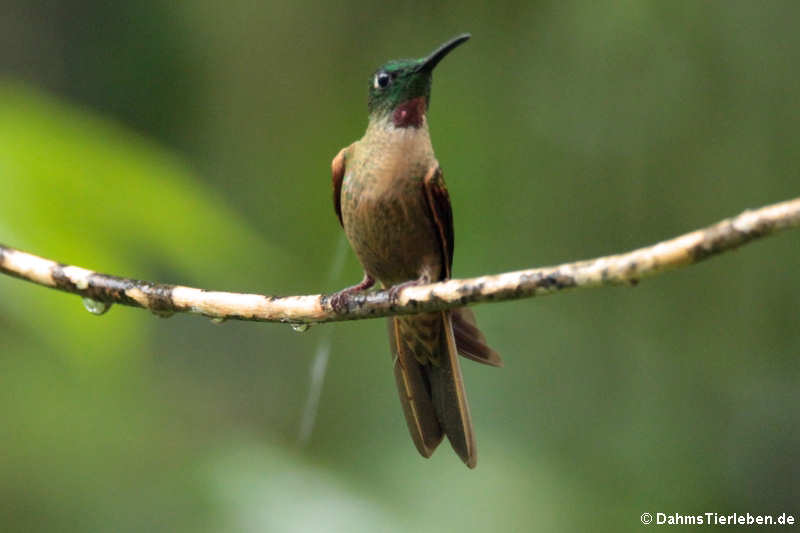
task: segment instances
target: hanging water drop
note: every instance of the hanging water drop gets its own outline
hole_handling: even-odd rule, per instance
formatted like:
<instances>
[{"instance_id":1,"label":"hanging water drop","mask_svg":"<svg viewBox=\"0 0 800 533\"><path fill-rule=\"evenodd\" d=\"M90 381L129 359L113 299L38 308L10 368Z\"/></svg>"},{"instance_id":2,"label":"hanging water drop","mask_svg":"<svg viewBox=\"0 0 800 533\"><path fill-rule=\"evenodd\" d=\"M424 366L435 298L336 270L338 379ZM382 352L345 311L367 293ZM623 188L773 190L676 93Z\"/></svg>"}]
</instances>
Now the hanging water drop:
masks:
<instances>
[{"instance_id":1,"label":"hanging water drop","mask_svg":"<svg viewBox=\"0 0 800 533\"><path fill-rule=\"evenodd\" d=\"M169 318L175 314L175 312L171 310L157 309L150 309L151 313L160 318Z\"/></svg>"},{"instance_id":2,"label":"hanging water drop","mask_svg":"<svg viewBox=\"0 0 800 533\"><path fill-rule=\"evenodd\" d=\"M295 332L302 333L306 331L310 328L310 324L306 323L290 323L291 327Z\"/></svg>"},{"instance_id":3,"label":"hanging water drop","mask_svg":"<svg viewBox=\"0 0 800 533\"><path fill-rule=\"evenodd\" d=\"M105 302L97 300L87 297L83 297L82 300L84 306L86 310L95 315L101 315L105 313L109 310L113 303Z\"/></svg>"}]
</instances>

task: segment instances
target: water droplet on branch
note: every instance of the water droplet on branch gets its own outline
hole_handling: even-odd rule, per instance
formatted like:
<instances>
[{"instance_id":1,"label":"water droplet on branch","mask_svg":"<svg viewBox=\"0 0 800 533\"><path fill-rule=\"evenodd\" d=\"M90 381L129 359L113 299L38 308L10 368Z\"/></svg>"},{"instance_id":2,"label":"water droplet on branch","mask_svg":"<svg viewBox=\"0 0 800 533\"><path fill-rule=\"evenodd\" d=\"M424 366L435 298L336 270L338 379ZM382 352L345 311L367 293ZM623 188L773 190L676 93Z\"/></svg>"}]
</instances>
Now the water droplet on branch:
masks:
<instances>
[{"instance_id":1,"label":"water droplet on branch","mask_svg":"<svg viewBox=\"0 0 800 533\"><path fill-rule=\"evenodd\" d=\"M109 310L113 303L100 301L87 297L83 297L82 300L84 306L86 310L95 315L101 315L105 313Z\"/></svg>"},{"instance_id":2,"label":"water droplet on branch","mask_svg":"<svg viewBox=\"0 0 800 533\"><path fill-rule=\"evenodd\" d=\"M306 323L290 323L291 328L296 332L301 333L306 331L310 328L310 324Z\"/></svg>"}]
</instances>

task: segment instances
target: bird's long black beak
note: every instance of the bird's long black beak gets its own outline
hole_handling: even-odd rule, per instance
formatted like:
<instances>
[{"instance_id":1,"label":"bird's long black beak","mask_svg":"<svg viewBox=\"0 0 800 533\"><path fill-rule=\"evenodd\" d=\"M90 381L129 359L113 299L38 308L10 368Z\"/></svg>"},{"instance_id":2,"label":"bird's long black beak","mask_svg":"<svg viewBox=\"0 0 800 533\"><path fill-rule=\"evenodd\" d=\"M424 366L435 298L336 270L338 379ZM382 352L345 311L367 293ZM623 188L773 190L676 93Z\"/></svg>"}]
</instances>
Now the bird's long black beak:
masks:
<instances>
[{"instance_id":1,"label":"bird's long black beak","mask_svg":"<svg viewBox=\"0 0 800 533\"><path fill-rule=\"evenodd\" d=\"M430 71L450 52L455 48L466 41L472 36L468 33L464 33L443 44L421 61L423 62L416 69L420 71L425 70Z\"/></svg>"}]
</instances>

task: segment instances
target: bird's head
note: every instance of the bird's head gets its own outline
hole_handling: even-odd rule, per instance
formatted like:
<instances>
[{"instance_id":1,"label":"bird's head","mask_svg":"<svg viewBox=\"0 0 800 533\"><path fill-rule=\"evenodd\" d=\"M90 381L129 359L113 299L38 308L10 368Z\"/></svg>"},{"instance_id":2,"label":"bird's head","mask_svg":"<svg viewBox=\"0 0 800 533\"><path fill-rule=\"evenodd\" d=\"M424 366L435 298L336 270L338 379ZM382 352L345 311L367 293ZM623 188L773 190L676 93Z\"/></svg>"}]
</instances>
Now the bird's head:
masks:
<instances>
[{"instance_id":1,"label":"bird's head","mask_svg":"<svg viewBox=\"0 0 800 533\"><path fill-rule=\"evenodd\" d=\"M470 38L470 34L462 34L443 44L426 57L414 59L391 60L379 68L370 79L368 106L370 119L391 116L395 127L420 127L429 103L433 69L449 52Z\"/></svg>"}]
</instances>

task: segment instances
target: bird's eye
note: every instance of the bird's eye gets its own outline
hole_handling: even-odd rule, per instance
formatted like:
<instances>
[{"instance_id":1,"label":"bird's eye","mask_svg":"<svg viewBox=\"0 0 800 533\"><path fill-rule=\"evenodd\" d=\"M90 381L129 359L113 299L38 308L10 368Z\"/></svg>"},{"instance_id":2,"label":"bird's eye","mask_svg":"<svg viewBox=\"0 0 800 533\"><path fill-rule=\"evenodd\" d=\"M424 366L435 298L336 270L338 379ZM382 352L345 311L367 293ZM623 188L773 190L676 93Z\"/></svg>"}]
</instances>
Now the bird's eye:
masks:
<instances>
[{"instance_id":1,"label":"bird's eye","mask_svg":"<svg viewBox=\"0 0 800 533\"><path fill-rule=\"evenodd\" d=\"M384 88L388 86L391 80L391 76L386 72L379 72L375 77L374 82L374 86L377 90L377 88Z\"/></svg>"}]
</instances>

